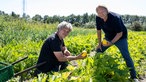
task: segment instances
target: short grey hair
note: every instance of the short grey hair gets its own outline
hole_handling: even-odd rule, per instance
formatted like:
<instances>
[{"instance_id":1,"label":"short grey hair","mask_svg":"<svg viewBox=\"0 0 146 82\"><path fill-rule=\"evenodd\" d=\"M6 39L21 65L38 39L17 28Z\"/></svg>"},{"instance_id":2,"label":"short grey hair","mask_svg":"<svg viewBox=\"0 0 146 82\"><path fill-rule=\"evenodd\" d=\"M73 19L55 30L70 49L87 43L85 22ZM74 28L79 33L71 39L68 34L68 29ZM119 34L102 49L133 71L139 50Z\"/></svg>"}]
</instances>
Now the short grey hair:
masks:
<instances>
[{"instance_id":1,"label":"short grey hair","mask_svg":"<svg viewBox=\"0 0 146 82\"><path fill-rule=\"evenodd\" d=\"M67 28L71 30L69 31L72 31L72 27L73 28L71 24L71 23L64 21L60 23L59 23L57 27L58 29L59 30L63 28Z\"/></svg>"},{"instance_id":2,"label":"short grey hair","mask_svg":"<svg viewBox=\"0 0 146 82\"><path fill-rule=\"evenodd\" d=\"M104 8L108 13L108 10L106 6L102 5L98 5L96 8L96 10L97 12L99 8Z\"/></svg>"}]
</instances>

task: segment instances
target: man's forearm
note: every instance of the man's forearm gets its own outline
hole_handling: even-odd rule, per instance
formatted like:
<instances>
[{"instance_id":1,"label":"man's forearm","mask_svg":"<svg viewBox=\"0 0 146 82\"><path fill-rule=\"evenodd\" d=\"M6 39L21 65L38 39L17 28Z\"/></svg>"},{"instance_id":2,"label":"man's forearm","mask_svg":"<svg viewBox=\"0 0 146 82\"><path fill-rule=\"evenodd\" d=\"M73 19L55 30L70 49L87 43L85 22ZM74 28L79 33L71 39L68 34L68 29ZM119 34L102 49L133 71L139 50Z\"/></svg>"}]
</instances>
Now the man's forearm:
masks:
<instances>
[{"instance_id":1,"label":"man's forearm","mask_svg":"<svg viewBox=\"0 0 146 82\"><path fill-rule=\"evenodd\" d=\"M113 40L112 39L111 43L115 43L116 42L122 37L123 33L124 32L119 32L121 33L117 33Z\"/></svg>"},{"instance_id":2,"label":"man's forearm","mask_svg":"<svg viewBox=\"0 0 146 82\"><path fill-rule=\"evenodd\" d=\"M97 36L99 45L101 42L101 30L97 30Z\"/></svg>"}]
</instances>

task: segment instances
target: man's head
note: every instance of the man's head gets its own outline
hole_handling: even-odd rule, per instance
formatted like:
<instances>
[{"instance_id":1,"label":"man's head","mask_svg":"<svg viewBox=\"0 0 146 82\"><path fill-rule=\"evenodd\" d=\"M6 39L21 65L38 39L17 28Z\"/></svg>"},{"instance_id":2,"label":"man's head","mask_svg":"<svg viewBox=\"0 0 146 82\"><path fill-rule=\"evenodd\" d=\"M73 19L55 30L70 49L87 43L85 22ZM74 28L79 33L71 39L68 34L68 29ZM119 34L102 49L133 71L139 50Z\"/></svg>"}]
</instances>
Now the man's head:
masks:
<instances>
[{"instance_id":1,"label":"man's head","mask_svg":"<svg viewBox=\"0 0 146 82\"><path fill-rule=\"evenodd\" d=\"M104 6L102 5L100 5L96 7L96 11L99 17L105 20L107 19L108 9Z\"/></svg>"},{"instance_id":2,"label":"man's head","mask_svg":"<svg viewBox=\"0 0 146 82\"><path fill-rule=\"evenodd\" d=\"M60 23L59 23L57 27L58 29L57 33L58 33L59 38L62 39L66 37L69 33L70 32L72 31L72 27L71 23L69 23L65 21L64 21Z\"/></svg>"},{"instance_id":3,"label":"man's head","mask_svg":"<svg viewBox=\"0 0 146 82\"><path fill-rule=\"evenodd\" d=\"M69 29L71 31L72 30L72 26L71 23L69 23L65 21L62 22L58 24L58 27L57 25L58 30L65 28Z\"/></svg>"}]
</instances>

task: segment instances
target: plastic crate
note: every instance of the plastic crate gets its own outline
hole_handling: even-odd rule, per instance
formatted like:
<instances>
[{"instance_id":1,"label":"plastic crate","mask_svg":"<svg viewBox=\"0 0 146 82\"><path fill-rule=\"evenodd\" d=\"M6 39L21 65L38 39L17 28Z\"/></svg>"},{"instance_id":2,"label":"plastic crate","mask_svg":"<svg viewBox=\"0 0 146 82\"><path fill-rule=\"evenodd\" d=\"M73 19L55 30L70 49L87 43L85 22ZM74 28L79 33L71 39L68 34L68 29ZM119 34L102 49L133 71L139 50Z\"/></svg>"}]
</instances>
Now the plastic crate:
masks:
<instances>
[{"instance_id":1,"label":"plastic crate","mask_svg":"<svg viewBox=\"0 0 146 82\"><path fill-rule=\"evenodd\" d=\"M13 77L14 75L13 65L4 63L2 62L0 62L0 82L5 82Z\"/></svg>"}]
</instances>

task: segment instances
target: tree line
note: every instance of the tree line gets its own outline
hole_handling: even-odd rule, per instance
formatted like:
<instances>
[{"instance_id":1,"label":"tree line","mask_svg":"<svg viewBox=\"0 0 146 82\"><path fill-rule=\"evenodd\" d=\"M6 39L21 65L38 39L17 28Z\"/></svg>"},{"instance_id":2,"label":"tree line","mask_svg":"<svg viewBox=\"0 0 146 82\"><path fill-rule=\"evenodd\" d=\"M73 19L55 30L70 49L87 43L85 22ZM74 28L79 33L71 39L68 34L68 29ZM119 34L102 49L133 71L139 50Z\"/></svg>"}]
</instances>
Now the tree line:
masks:
<instances>
[{"instance_id":1,"label":"tree line","mask_svg":"<svg viewBox=\"0 0 146 82\"><path fill-rule=\"evenodd\" d=\"M31 16L27 15L24 17L20 17L20 15L15 13L16 12L13 12L9 15L2 11L0 11L0 15L6 15L11 16L15 18L21 18L25 19L29 21L34 21L38 22L45 23L49 24L56 23L63 21L67 21L74 25L74 26L79 27L95 28L95 20L96 14L92 14L90 15L87 13L82 14L84 15L76 15L72 14L68 16L60 16L56 15L52 16L46 15L42 17L41 15L37 14L31 18L29 17ZM132 30L134 29L134 30L138 31L142 30L146 30L146 16L130 15L121 15L122 18L124 23L127 27L128 28Z\"/></svg>"}]
</instances>

